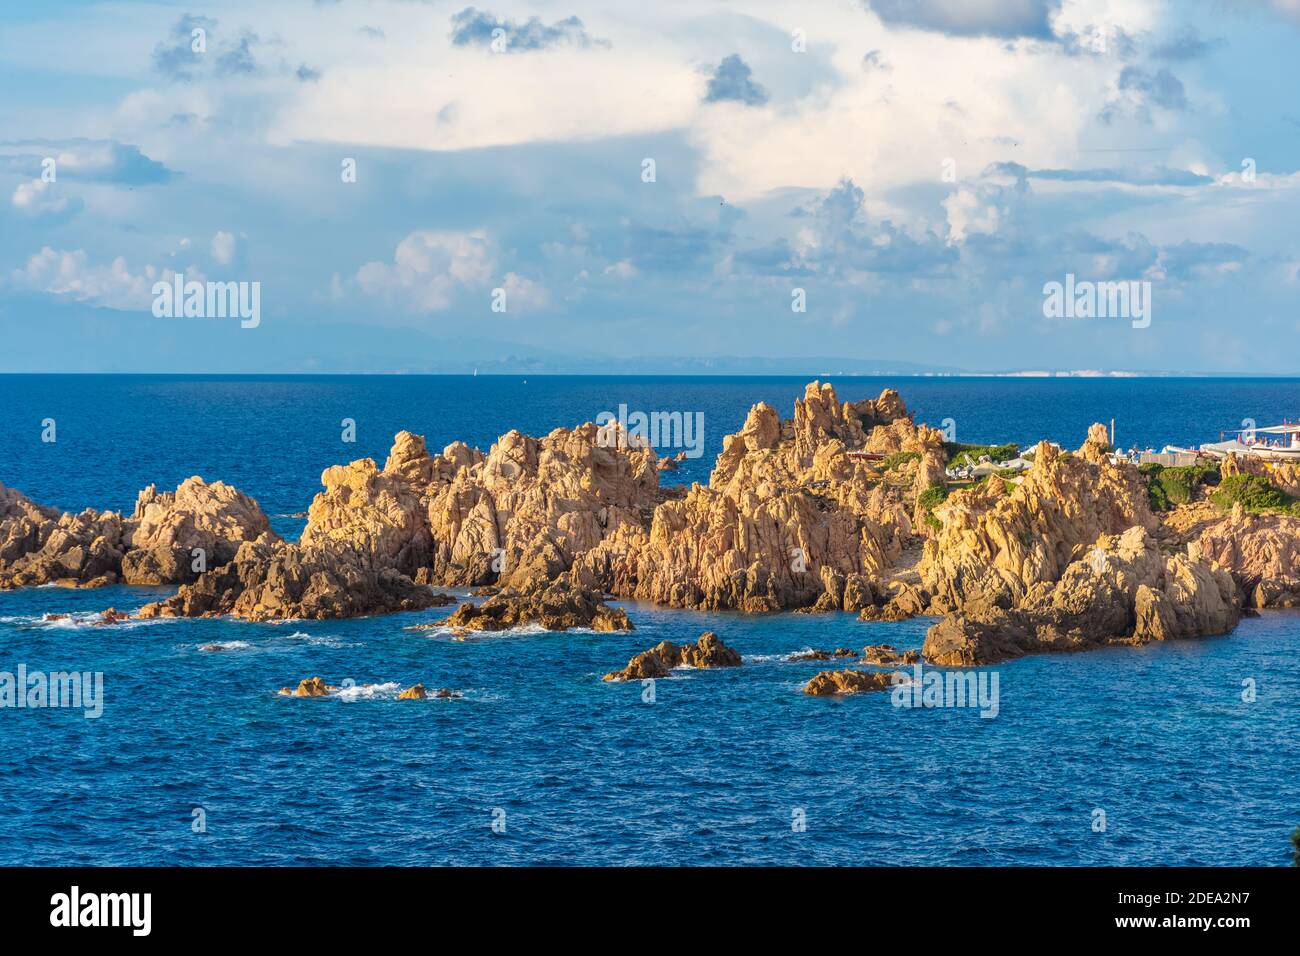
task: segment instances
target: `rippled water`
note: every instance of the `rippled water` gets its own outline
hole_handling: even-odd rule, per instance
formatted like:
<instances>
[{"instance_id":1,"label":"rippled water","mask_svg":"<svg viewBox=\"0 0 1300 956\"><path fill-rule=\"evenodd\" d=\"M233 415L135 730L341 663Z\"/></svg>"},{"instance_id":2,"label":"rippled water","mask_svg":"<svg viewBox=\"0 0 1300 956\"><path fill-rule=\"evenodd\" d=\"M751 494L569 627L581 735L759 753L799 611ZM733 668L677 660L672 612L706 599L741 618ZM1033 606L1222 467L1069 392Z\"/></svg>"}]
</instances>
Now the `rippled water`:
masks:
<instances>
[{"instance_id":1,"label":"rippled water","mask_svg":"<svg viewBox=\"0 0 1300 956\"><path fill-rule=\"evenodd\" d=\"M999 666L999 714L987 720L974 709L902 709L884 692L828 701L799 694L800 685L825 665L784 660L798 649L880 643L919 648L928 622L863 623L850 616L702 614L626 604L637 630L628 635L523 633L464 641L404 626L438 619L445 609L355 621L255 624L218 620L140 622L93 628L88 616L111 605L131 611L167 590L117 587L92 592L45 588L0 594L0 669L103 671L104 715L88 720L75 710L0 710L0 863L325 864L1286 864L1289 832L1300 822L1300 618L1282 611L1246 620L1228 638L1024 659ZM234 481L274 512L305 508L323 465L364 453L381 455L396 424L436 432L435 448L472 420L486 442L505 418L544 432L566 408L555 382L541 406L509 394L487 410L467 404L420 405L422 382L345 383L220 383L72 378L15 392L14 379L0 380L0 416L6 424L0 479L62 506L129 505L145 479L168 485L193 472ZM708 628L746 656L737 670L678 671L645 703L641 684L606 684L599 677L660 640L691 641ZM461 700L397 701L392 689L325 699L283 699L275 690L316 674L330 682L455 688ZM715 417L738 421L752 397L769 397L787 414L799 383L766 381L755 391L717 382ZM43 448L21 437L31 415L60 401L77 412L60 412L60 442ZM347 406L357 406L362 449L341 451L331 424ZM655 408L688 408L665 383L640 383ZM1055 402L1064 439L1089 412ZM619 389L582 383L588 405ZM845 398L873 393L880 384L852 381ZM196 807L206 811L206 833L191 830ZM42 622L46 613L73 613L72 622ZM1256 681L1257 700L1241 700L1247 679ZM505 833L493 833L494 810L504 811ZM1106 832L1092 830L1097 809L1106 811Z\"/></svg>"}]
</instances>

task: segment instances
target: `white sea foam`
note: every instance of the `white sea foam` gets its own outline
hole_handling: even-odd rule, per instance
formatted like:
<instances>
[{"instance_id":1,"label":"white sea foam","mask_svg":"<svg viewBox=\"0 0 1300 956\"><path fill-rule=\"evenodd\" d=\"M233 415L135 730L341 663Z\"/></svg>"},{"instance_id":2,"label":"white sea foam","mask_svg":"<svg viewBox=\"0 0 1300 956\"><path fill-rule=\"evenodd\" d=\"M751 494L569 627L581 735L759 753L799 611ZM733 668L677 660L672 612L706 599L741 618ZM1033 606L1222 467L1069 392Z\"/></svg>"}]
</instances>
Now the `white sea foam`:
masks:
<instances>
[{"instance_id":1,"label":"white sea foam","mask_svg":"<svg viewBox=\"0 0 1300 956\"><path fill-rule=\"evenodd\" d=\"M402 688L395 682L385 682L378 684L355 684L340 687L332 696L346 701L395 697L399 694Z\"/></svg>"},{"instance_id":2,"label":"white sea foam","mask_svg":"<svg viewBox=\"0 0 1300 956\"><path fill-rule=\"evenodd\" d=\"M603 633L590 628L572 628L561 631L551 631L535 621L503 630L469 630L453 627L422 628L419 632L432 637L448 637L458 641L485 640L506 637L527 637L545 634L592 634Z\"/></svg>"},{"instance_id":3,"label":"white sea foam","mask_svg":"<svg viewBox=\"0 0 1300 956\"><path fill-rule=\"evenodd\" d=\"M144 626L162 623L164 619L153 619L141 620L133 619L118 621L111 624L102 624L101 612L68 612L66 617L49 620L46 614L32 615L19 615L0 617L0 623L50 630L105 629L129 630Z\"/></svg>"},{"instance_id":4,"label":"white sea foam","mask_svg":"<svg viewBox=\"0 0 1300 956\"><path fill-rule=\"evenodd\" d=\"M242 640L233 640L229 641L222 641L212 642L199 646L199 650L208 651L243 650L251 647L250 643Z\"/></svg>"}]
</instances>

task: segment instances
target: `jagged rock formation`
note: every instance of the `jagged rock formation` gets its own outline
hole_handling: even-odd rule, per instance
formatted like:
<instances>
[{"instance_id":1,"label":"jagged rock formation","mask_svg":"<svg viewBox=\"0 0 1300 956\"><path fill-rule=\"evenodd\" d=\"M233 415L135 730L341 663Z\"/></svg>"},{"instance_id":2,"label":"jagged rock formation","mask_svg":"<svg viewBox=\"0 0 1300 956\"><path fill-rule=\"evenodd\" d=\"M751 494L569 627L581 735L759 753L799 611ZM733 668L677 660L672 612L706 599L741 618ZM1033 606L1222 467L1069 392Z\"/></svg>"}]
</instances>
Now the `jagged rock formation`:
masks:
<instances>
[{"instance_id":1,"label":"jagged rock formation","mask_svg":"<svg viewBox=\"0 0 1300 956\"><path fill-rule=\"evenodd\" d=\"M512 431L501 438L482 461L459 470L449 483L434 490L427 506L431 531L438 543L433 558L432 579L441 583L472 585L493 582L517 588L555 579L570 568L577 557L624 527L643 531L656 504L661 500L656 457L650 448L622 448L600 440L598 427L589 423L574 429L557 429L541 440Z\"/></svg>"},{"instance_id":2,"label":"jagged rock formation","mask_svg":"<svg viewBox=\"0 0 1300 956\"><path fill-rule=\"evenodd\" d=\"M624 609L607 606L600 593L562 582L554 582L521 590L506 589L477 605L464 603L446 619L431 626L469 631L499 631L534 623L553 631L582 628L605 632L633 630L633 627Z\"/></svg>"},{"instance_id":3,"label":"jagged rock formation","mask_svg":"<svg viewBox=\"0 0 1300 956\"><path fill-rule=\"evenodd\" d=\"M911 665L919 662L921 658L920 653L914 650L899 652L892 645L886 644L870 645L863 649L861 663L880 666L898 666Z\"/></svg>"},{"instance_id":4,"label":"jagged rock formation","mask_svg":"<svg viewBox=\"0 0 1300 956\"><path fill-rule=\"evenodd\" d=\"M75 515L40 506L19 492L0 484L0 589L55 583L67 586L94 587L119 581L122 558L127 546L128 527L118 513L87 510Z\"/></svg>"},{"instance_id":5,"label":"jagged rock formation","mask_svg":"<svg viewBox=\"0 0 1300 956\"><path fill-rule=\"evenodd\" d=\"M411 687L401 690L398 695L398 700L425 700L428 696L426 689L422 683L417 683Z\"/></svg>"},{"instance_id":6,"label":"jagged rock formation","mask_svg":"<svg viewBox=\"0 0 1300 956\"><path fill-rule=\"evenodd\" d=\"M979 604L1011 609L1023 601L1036 585L1053 583L1102 535L1120 533L1134 526L1153 531L1159 524L1150 511L1145 487L1134 467L1067 454L1045 441L1036 446L1034 465L1012 492L997 480L954 492L934 513L942 523L941 531L926 542L920 573L934 610L942 612Z\"/></svg>"},{"instance_id":7,"label":"jagged rock formation","mask_svg":"<svg viewBox=\"0 0 1300 956\"><path fill-rule=\"evenodd\" d=\"M138 614L142 617L207 617L227 614L253 621L288 619L331 619L429 608L448 600L391 568L375 566L373 555L339 543L310 547L273 540L267 534L255 542L244 542L232 561L200 576L194 583L182 586L174 597L144 606Z\"/></svg>"},{"instance_id":8,"label":"jagged rock formation","mask_svg":"<svg viewBox=\"0 0 1300 956\"><path fill-rule=\"evenodd\" d=\"M431 591L433 584L500 588L480 605L464 605L438 626L493 631L536 621L546 627L631 628L625 613L602 603L603 592L684 608L857 610L864 620L898 620L921 613L952 614L927 636L926 658L964 664L1039 650L1216 633L1231 626L1240 610L1234 579L1257 606L1300 605L1300 517L1216 515L1207 503L1155 518L1136 468L1109 461L1109 435L1095 424L1077 454L1040 443L1034 465L1016 487L997 480L954 492L937 506L945 459L941 433L913 422L896 391L856 403L840 402L831 385L812 382L785 422L769 404L754 405L740 430L726 438L707 486L661 488L657 451L590 423L535 438L509 431L486 454L458 442L431 456L420 436L400 432L382 469L371 458L327 468L299 543L277 539L256 502L223 483L190 478L172 493L143 490L129 519L111 512L58 513L0 485L0 588L34 584L179 583L177 595L144 608L141 616L232 614L252 620L343 617L432 607L450 600ZM1158 530L1165 545L1194 545L1187 553L1164 553L1148 533ZM1298 475L1271 468L1270 481L1300 485ZM207 571L195 572L194 549L201 550ZM1256 464L1229 461L1224 473ZM875 663L895 660L879 649Z\"/></svg>"},{"instance_id":9,"label":"jagged rock formation","mask_svg":"<svg viewBox=\"0 0 1300 956\"><path fill-rule=\"evenodd\" d=\"M986 603L969 603L958 613L950 614L928 631L923 650L924 659L932 664L959 666L985 664L1042 651L1082 650L1110 643L1141 643L1227 633L1240 619L1240 603L1235 583L1225 570L1192 554L1163 554L1145 528L1136 525L1118 536L1102 536L1086 555L1068 565L1056 581L1037 581L1012 608Z\"/></svg>"},{"instance_id":10,"label":"jagged rock formation","mask_svg":"<svg viewBox=\"0 0 1300 956\"><path fill-rule=\"evenodd\" d=\"M131 584L167 584L195 579L193 549L202 549L204 566L213 567L231 559L241 543L269 533L269 523L256 502L221 482L209 484L193 476L172 492L159 494L152 485L140 492L134 513L128 520L113 511L98 512L88 509L74 516L39 506L18 492L0 485L0 589L53 582L73 586L97 586L124 581Z\"/></svg>"},{"instance_id":11,"label":"jagged rock formation","mask_svg":"<svg viewBox=\"0 0 1300 956\"><path fill-rule=\"evenodd\" d=\"M724 608L760 611L815 605L819 608L857 610L873 603L871 578L885 572L913 534L906 493L887 485L869 462L849 454L866 450L870 437L889 431L888 446L903 443L941 455L940 433L912 424L896 392L887 389L877 400L840 404L832 386L812 382L807 387L791 421L782 422L773 407L761 402L752 408L741 431L726 438L708 486L693 485L682 499L663 502L655 510L648 534L625 527L582 556L571 572L572 579L639 599L681 607Z\"/></svg>"},{"instance_id":12,"label":"jagged rock formation","mask_svg":"<svg viewBox=\"0 0 1300 956\"><path fill-rule=\"evenodd\" d=\"M828 696L852 694L890 689L892 678L888 673L876 671L844 670L842 671L824 671L817 674L804 686L803 693L814 696Z\"/></svg>"},{"instance_id":13,"label":"jagged rock formation","mask_svg":"<svg viewBox=\"0 0 1300 956\"><path fill-rule=\"evenodd\" d=\"M1249 605L1258 608L1300 606L1300 517L1279 514L1259 515L1246 513L1237 507L1231 514L1201 530L1193 545L1202 555L1230 571L1244 591Z\"/></svg>"},{"instance_id":14,"label":"jagged rock formation","mask_svg":"<svg viewBox=\"0 0 1300 956\"><path fill-rule=\"evenodd\" d=\"M625 681L667 677L673 668L683 666L702 668L729 667L740 666L742 662L740 654L726 645L712 632L704 632L693 646L689 644L680 646L668 641L664 641L652 648L633 657L624 669L604 675L604 681Z\"/></svg>"},{"instance_id":15,"label":"jagged rock formation","mask_svg":"<svg viewBox=\"0 0 1300 956\"><path fill-rule=\"evenodd\" d=\"M324 697L339 689L329 685L319 676L301 680L296 690L285 686L277 692L283 696L308 697Z\"/></svg>"},{"instance_id":16,"label":"jagged rock formation","mask_svg":"<svg viewBox=\"0 0 1300 956\"><path fill-rule=\"evenodd\" d=\"M130 548L123 556L121 571L126 583L154 585L192 581L197 578L196 563L203 569L220 566L233 559L241 543L272 534L268 520L256 502L223 482L206 483L201 477L194 476L185 480L174 492L158 493L153 484L140 491L131 521Z\"/></svg>"}]
</instances>

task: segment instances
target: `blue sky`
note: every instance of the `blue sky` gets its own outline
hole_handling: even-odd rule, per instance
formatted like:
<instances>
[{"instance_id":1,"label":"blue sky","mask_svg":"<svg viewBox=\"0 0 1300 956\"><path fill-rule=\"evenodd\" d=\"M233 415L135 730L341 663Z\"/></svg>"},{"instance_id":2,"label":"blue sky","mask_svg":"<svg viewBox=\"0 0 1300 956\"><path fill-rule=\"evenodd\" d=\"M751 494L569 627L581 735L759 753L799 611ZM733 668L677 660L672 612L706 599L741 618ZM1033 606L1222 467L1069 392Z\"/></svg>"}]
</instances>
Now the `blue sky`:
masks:
<instances>
[{"instance_id":1,"label":"blue sky","mask_svg":"<svg viewBox=\"0 0 1300 956\"><path fill-rule=\"evenodd\" d=\"M1300 373L1300 87L1300 1L974 0L613 4L329 0L46 3L0 5L0 371L405 371L528 359L538 367L599 373L616 362L655 365L671 356L808 359L814 373L826 358L973 370L1120 369L1239 373ZM154 318L152 286L179 271L192 280L260 282L262 321L255 329L217 318ZM1085 281L1151 281L1152 323L1043 316L1043 286L1070 273ZM791 311L793 290L802 289L807 311ZM505 312L492 312L494 290L505 290ZM343 181L344 160L356 161L356 182ZM42 180L45 159L54 159L55 181Z\"/></svg>"}]
</instances>

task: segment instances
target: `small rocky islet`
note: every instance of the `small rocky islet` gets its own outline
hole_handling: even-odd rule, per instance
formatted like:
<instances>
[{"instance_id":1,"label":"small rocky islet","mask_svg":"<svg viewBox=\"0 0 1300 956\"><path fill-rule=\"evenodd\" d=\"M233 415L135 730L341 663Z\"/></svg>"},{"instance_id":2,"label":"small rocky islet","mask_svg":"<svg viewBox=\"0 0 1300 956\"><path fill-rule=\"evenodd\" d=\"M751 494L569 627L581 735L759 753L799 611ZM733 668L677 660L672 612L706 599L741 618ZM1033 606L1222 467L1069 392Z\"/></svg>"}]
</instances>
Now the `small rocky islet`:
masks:
<instances>
[{"instance_id":1,"label":"small rocky islet","mask_svg":"<svg viewBox=\"0 0 1300 956\"><path fill-rule=\"evenodd\" d=\"M0 484L0 589L34 586L175 585L176 594L141 608L139 618L232 616L246 620L330 619L424 610L456 602L435 588L468 588L487 595L429 626L465 632L494 632L536 623L547 630L631 631L627 612L606 602L619 598L700 610L854 612L866 622L935 616L919 656L934 666L977 666L1031 654L1225 634L1255 608L1300 606L1300 517L1283 508L1257 514L1200 486L1176 504L1155 493L1152 474L1110 456L1105 427L1094 425L1077 452L1039 442L1024 474L950 485L945 468L954 449L937 430L915 422L897 392L887 389L874 399L841 403L831 385L812 381L786 421L766 402L753 406L739 431L726 437L707 485L664 486L658 477L672 462L592 422L537 438L508 431L486 453L457 442L432 455L419 435L399 432L383 468L369 458L326 468L299 541L277 536L256 501L223 482L190 477L174 491L142 490L130 516L110 511L58 512ZM1247 478L1288 495L1300 495L1300 473L1228 456L1213 478ZM615 674L680 666L681 657L731 648L660 643ZM818 673L807 687L860 691L877 682L872 670ZM860 662L888 666L909 661L890 647Z\"/></svg>"}]
</instances>

